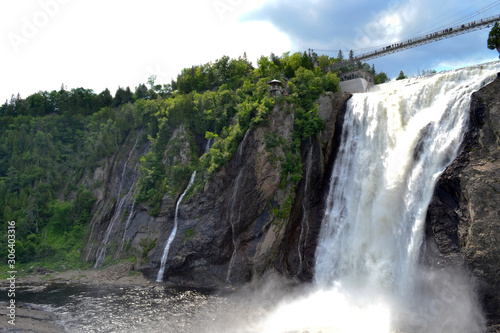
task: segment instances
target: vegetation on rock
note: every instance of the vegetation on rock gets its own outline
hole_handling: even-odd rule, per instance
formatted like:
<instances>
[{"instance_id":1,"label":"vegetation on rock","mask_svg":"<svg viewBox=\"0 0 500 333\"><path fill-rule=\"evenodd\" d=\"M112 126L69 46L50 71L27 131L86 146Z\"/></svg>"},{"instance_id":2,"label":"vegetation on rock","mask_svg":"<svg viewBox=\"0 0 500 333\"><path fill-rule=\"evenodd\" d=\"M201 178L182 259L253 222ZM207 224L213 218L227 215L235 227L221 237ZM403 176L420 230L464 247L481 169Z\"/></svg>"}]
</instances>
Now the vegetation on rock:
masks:
<instances>
[{"instance_id":1,"label":"vegetation on rock","mask_svg":"<svg viewBox=\"0 0 500 333\"><path fill-rule=\"evenodd\" d=\"M489 36L487 42L487 47L492 50L496 49L500 52L500 26L498 22L496 22L489 34Z\"/></svg>"},{"instance_id":2,"label":"vegetation on rock","mask_svg":"<svg viewBox=\"0 0 500 333\"><path fill-rule=\"evenodd\" d=\"M125 144L141 133L139 144L150 141L150 150L139 160L140 177L136 200L148 205L153 216L161 211L161 201L165 194L176 195L181 191L193 170L198 170L202 182L208 180L230 160L247 131L265 124L276 103L292 105L296 113L292 144L286 147L282 181L296 183L301 179L302 167L300 155L301 142L318 133L324 127L314 103L324 91L338 91L339 80L335 72L321 70L339 59L313 54L288 52L280 56L260 57L255 68L244 56L234 60L226 56L213 62L184 69L171 84L157 85L153 75L146 84L140 84L133 93L130 88L119 88L113 97L108 89L98 94L89 89L80 88L67 90L63 85L59 91L41 91L23 99L17 94L0 107L0 219L4 225L0 232L0 247L6 251L6 225L8 221L16 221L16 252L19 263L50 263L54 267L76 267L81 265L80 254L87 237L93 204L96 199L92 193L100 184L92 184L92 174L99 167L110 167L105 163L113 156L117 156ZM276 78L286 84L287 94L272 99L267 82ZM202 151L207 139L213 140L209 152Z\"/></svg>"}]
</instances>

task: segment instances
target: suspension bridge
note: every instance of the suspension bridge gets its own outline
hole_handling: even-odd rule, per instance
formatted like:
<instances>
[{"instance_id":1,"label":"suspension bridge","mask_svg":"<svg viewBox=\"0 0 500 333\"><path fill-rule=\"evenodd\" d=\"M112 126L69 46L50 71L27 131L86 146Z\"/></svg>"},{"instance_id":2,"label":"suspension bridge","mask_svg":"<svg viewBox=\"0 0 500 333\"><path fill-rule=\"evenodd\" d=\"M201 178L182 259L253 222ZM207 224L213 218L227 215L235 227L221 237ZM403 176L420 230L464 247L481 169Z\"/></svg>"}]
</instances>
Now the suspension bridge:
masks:
<instances>
[{"instance_id":1,"label":"suspension bridge","mask_svg":"<svg viewBox=\"0 0 500 333\"><path fill-rule=\"evenodd\" d=\"M350 64L369 60L381 57L413 48L445 39L454 37L489 27L500 21L500 15L495 15L489 17L477 20L467 23L438 30L431 33L412 38L404 41L389 44L369 52L358 55L334 64L329 68L333 70L344 67ZM311 49L311 51L318 52L335 52L331 50L323 50Z\"/></svg>"}]
</instances>

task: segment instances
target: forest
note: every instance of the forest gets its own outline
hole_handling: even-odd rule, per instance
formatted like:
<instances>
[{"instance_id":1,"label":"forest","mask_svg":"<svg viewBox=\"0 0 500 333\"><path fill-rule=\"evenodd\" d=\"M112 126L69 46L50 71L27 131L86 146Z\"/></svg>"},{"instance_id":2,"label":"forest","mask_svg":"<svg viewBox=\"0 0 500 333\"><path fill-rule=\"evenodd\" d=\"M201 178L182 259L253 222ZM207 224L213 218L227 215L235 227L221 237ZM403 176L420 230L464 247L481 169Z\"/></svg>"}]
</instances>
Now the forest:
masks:
<instances>
[{"instance_id":1,"label":"forest","mask_svg":"<svg viewBox=\"0 0 500 333\"><path fill-rule=\"evenodd\" d=\"M79 88L68 90L63 85L59 91L40 91L25 98L14 96L0 107L0 220L3 224L0 233L0 247L4 252L2 266L7 264L7 233L9 221L16 221L16 261L23 266L41 265L55 269L86 267L80 255L88 236L88 228L95 199L91 189L86 187L82 180L117 151L132 130L140 133L139 143L150 142L150 151L141 158L139 166L141 176L135 200L148 206L150 215L159 214L161 198L167 193L175 194L179 192L193 170L198 170L200 182L206 181L228 162L248 129L264 124L275 103L293 105L295 110L295 121L292 144L284 148L285 153L283 182L299 183L301 177L302 163L300 153L301 143L321 131L324 125L318 115L314 103L322 93L339 91L339 77L327 67L342 59L313 54L287 52L280 56L261 56L255 68L244 55L235 60L225 56L213 62L184 69L170 84L156 84L155 76L150 77L147 83L139 84L132 93L131 88L118 88L114 95L107 89L98 94L89 89ZM165 146L175 130L182 125L190 135L190 163L182 164L173 158L164 163ZM270 96L267 82L276 78L287 83L288 95L274 98ZM385 73L375 73L375 69L366 64L355 64L341 70L362 68L374 74L378 84L387 81ZM211 150L202 155L199 141L212 140ZM269 138L269 145L279 144L279 138Z\"/></svg>"}]
</instances>

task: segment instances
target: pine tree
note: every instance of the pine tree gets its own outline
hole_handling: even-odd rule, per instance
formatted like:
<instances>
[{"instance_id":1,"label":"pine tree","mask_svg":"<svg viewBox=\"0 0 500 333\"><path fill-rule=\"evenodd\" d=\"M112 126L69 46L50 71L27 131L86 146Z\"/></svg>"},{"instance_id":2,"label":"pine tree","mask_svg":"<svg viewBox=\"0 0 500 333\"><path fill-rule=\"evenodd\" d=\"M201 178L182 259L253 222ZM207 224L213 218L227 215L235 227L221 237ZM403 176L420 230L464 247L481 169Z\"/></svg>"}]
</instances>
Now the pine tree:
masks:
<instances>
[{"instance_id":1,"label":"pine tree","mask_svg":"<svg viewBox=\"0 0 500 333\"><path fill-rule=\"evenodd\" d=\"M397 76L396 80L402 80L407 78L407 77L402 70L401 70L398 77Z\"/></svg>"},{"instance_id":2,"label":"pine tree","mask_svg":"<svg viewBox=\"0 0 500 333\"><path fill-rule=\"evenodd\" d=\"M339 50L337 58L338 58L338 61L343 61L344 59L342 51L343 50Z\"/></svg>"}]
</instances>

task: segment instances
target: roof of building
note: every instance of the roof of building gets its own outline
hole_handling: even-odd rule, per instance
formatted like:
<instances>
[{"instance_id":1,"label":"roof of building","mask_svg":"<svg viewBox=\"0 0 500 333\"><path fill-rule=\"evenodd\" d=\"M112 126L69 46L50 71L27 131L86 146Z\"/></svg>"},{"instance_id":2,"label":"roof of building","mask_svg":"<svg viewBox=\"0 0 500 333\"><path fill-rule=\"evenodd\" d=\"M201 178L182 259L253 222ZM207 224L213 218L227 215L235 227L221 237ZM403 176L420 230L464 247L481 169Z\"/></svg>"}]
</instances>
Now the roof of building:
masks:
<instances>
[{"instance_id":1,"label":"roof of building","mask_svg":"<svg viewBox=\"0 0 500 333\"><path fill-rule=\"evenodd\" d=\"M276 83L283 84L280 80L279 80L273 79L275 80L273 80L267 83L270 84Z\"/></svg>"}]
</instances>

